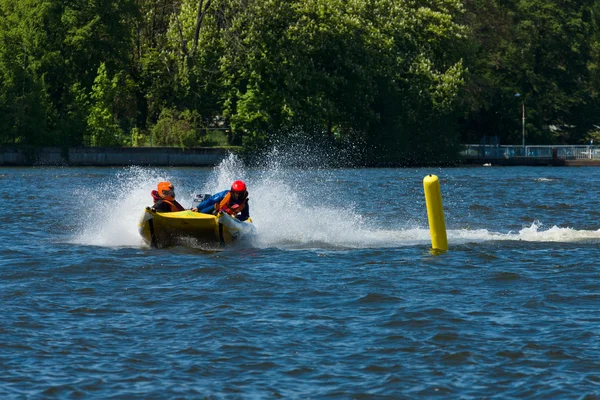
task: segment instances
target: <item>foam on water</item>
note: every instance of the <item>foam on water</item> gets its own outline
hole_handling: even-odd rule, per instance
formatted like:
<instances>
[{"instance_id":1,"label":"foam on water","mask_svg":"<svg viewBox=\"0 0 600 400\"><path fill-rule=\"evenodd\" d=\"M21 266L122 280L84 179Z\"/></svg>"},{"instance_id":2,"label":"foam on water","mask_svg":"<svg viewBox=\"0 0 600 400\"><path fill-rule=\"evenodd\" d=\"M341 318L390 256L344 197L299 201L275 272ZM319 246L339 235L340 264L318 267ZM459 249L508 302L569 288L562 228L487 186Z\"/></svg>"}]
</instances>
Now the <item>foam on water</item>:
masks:
<instances>
[{"instance_id":1,"label":"foam on water","mask_svg":"<svg viewBox=\"0 0 600 400\"><path fill-rule=\"evenodd\" d=\"M593 240L600 240L600 230L578 230L567 227L561 227L553 226L545 231L542 227L544 225L538 221L531 223L531 226L523 228L517 232L502 233L486 230L488 229L470 230L448 230L447 233L449 242L462 243L490 241L514 241L537 242L573 242Z\"/></svg>"},{"instance_id":2,"label":"foam on water","mask_svg":"<svg viewBox=\"0 0 600 400\"><path fill-rule=\"evenodd\" d=\"M422 221L422 226L409 225L403 220L390 227L387 220L386 229L382 229L381 221L366 218L351 204L333 201L315 202L324 193L315 193L310 182L303 182L298 179L298 169L288 168L289 154L275 149L264 160L262 168L249 170L235 155L230 155L211 172L209 178L198 186L197 182L184 181L154 169L135 167L126 168L98 188L86 189L77 194L87 205L94 204L93 209L83 207L78 218L80 227L71 241L79 244L114 247L127 246L140 247L144 246L138 231L138 222L145 207L151 204L150 192L156 188L157 182L167 180L173 182L176 187L177 198L185 207L189 206L194 193L215 193L226 188L236 179L244 179L249 186L251 215L259 235L251 245L261 248L275 247L294 249L319 248L388 248L392 247L430 245L430 235L426 220ZM491 229L448 229L448 237L450 244L496 241L563 242L600 240L600 232L553 226L545 231L541 222L535 222L517 232L499 233ZM320 170L324 176L335 174L335 170ZM285 193L285 201L281 201L278 195Z\"/></svg>"},{"instance_id":3,"label":"foam on water","mask_svg":"<svg viewBox=\"0 0 600 400\"><path fill-rule=\"evenodd\" d=\"M561 227L553 226L547 230L540 230L541 224L538 222L534 222L530 227L522 229L519 233L519 240L542 242L574 242L600 239L600 230L578 230L567 227Z\"/></svg>"}]
</instances>

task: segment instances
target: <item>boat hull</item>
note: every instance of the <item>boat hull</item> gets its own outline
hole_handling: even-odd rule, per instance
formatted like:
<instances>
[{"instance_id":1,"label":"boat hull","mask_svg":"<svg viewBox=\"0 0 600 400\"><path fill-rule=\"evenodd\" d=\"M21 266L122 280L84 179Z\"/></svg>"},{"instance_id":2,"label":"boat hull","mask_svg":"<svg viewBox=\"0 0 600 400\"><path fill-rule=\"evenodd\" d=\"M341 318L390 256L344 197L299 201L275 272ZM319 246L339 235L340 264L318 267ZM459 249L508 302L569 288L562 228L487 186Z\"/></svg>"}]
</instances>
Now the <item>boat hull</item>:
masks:
<instances>
[{"instance_id":1,"label":"boat hull","mask_svg":"<svg viewBox=\"0 0 600 400\"><path fill-rule=\"evenodd\" d=\"M139 232L145 243L154 248L161 248L180 244L190 239L200 243L216 244L223 243L230 243L245 235L254 234L255 228L250 220L242 222L226 214L214 215L199 213L188 210L177 212L158 212L146 207L139 224Z\"/></svg>"}]
</instances>

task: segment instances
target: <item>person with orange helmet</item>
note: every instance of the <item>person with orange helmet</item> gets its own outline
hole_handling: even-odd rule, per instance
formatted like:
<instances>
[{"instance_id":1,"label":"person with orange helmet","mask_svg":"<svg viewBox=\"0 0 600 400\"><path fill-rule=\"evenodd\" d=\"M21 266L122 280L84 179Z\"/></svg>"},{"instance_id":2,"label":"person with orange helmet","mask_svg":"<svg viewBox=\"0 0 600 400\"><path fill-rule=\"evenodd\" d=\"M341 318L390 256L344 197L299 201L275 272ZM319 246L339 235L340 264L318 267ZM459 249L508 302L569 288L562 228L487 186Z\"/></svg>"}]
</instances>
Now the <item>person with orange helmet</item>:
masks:
<instances>
[{"instance_id":1,"label":"person with orange helmet","mask_svg":"<svg viewBox=\"0 0 600 400\"><path fill-rule=\"evenodd\" d=\"M150 193L154 201L153 210L160 212L170 212L183 211L186 209L175 200L175 195L174 186L169 182L159 182L157 186L157 190L154 190Z\"/></svg>"},{"instance_id":2,"label":"person with orange helmet","mask_svg":"<svg viewBox=\"0 0 600 400\"><path fill-rule=\"evenodd\" d=\"M246 185L242 180L237 180L232 183L231 189L217 193L199 203L197 207L192 208L192 211L209 214L215 214L219 212L224 212L235 217L243 222L249 218L248 194Z\"/></svg>"}]
</instances>

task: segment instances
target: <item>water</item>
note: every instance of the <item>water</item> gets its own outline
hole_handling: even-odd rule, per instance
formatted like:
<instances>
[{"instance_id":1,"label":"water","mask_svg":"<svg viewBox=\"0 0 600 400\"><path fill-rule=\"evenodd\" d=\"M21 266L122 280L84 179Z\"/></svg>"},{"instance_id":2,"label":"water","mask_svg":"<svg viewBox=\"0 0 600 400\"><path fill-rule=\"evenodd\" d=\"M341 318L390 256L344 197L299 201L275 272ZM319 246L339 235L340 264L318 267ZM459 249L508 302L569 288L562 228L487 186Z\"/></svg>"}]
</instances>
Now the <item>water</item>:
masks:
<instances>
[{"instance_id":1,"label":"water","mask_svg":"<svg viewBox=\"0 0 600 400\"><path fill-rule=\"evenodd\" d=\"M216 169L176 168L4 168L0 174L5 211L0 216L0 303L0 398L390 398L600 398L600 269L597 256L600 242L600 169L593 167L310 170L300 171L270 161L262 170L245 168L232 156ZM238 178L248 181L251 213L260 235L252 242L223 249L188 246L153 251L142 244L136 224L158 180L173 181L178 199L188 208L195 193L214 193ZM450 250L437 256L431 252L422 181L429 172L440 176Z\"/></svg>"}]
</instances>

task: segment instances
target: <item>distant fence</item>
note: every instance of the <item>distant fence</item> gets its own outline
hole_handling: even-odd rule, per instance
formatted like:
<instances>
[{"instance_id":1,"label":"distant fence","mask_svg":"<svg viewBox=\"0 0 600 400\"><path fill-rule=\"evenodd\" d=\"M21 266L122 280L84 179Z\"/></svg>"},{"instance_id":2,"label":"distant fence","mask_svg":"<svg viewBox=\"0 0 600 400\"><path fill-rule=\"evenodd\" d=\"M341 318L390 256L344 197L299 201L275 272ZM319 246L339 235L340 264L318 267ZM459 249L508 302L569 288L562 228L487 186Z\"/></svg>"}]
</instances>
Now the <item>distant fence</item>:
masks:
<instances>
[{"instance_id":1,"label":"distant fence","mask_svg":"<svg viewBox=\"0 0 600 400\"><path fill-rule=\"evenodd\" d=\"M228 155L228 150L220 148L194 148L188 149L157 147L77 147L69 148L51 147L33 148L11 147L0 147L0 166L62 165L73 166L123 166L127 165L154 166L215 166Z\"/></svg>"},{"instance_id":2,"label":"distant fence","mask_svg":"<svg viewBox=\"0 0 600 400\"><path fill-rule=\"evenodd\" d=\"M498 161L507 160L514 161L528 159L532 161L538 160L542 161L547 160L570 161L600 161L600 147L596 146L571 146L549 145L541 146L542 145L529 146L492 145L466 145L461 154L465 159ZM567 166L570 163L562 163Z\"/></svg>"}]
</instances>

